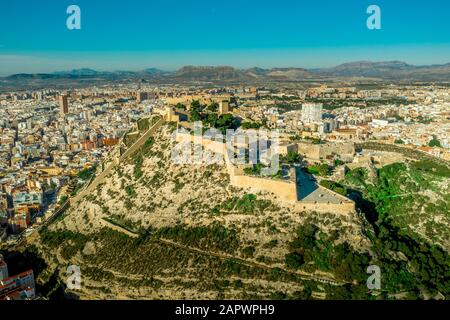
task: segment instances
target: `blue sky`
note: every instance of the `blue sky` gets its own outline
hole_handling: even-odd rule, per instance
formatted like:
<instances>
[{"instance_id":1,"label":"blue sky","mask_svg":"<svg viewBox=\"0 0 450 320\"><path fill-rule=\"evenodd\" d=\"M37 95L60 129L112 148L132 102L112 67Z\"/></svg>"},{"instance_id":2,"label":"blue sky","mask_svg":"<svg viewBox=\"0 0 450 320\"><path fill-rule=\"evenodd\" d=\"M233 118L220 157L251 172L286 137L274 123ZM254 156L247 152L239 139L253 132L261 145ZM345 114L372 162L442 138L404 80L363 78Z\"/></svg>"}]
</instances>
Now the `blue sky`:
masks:
<instances>
[{"instance_id":1,"label":"blue sky","mask_svg":"<svg viewBox=\"0 0 450 320\"><path fill-rule=\"evenodd\" d=\"M137 70L149 67L175 69L185 64L206 65L232 65L238 67L266 67L281 66L314 67L329 66L355 60L400 60L415 64L450 63L450 0L419 0L324 0L320 1L288 0L267 1L263 0L184 0L130 0L124 1L104 0L16 0L0 2L0 75L21 72L42 72L87 67L103 70ZM371 3L381 7L382 30L369 30L366 26L366 9ZM70 31L66 27L66 8L74 3L81 8L82 29Z\"/></svg>"}]
</instances>

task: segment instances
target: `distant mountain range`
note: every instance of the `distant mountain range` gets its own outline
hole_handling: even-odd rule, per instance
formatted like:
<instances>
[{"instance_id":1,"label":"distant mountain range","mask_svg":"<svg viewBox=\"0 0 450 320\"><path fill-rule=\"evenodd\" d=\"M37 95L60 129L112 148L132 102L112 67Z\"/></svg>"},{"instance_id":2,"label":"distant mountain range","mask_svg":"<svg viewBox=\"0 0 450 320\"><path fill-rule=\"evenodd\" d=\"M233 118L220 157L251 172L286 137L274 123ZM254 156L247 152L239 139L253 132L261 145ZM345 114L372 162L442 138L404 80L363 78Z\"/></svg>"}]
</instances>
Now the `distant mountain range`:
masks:
<instances>
[{"instance_id":1,"label":"distant mountain range","mask_svg":"<svg viewBox=\"0 0 450 320\"><path fill-rule=\"evenodd\" d=\"M123 77L127 77L152 76L166 75L171 73L165 71L153 68L149 68L138 72L134 71L115 71L111 72L107 71L98 71L91 69L85 68L80 69L76 69L69 71L62 71L50 73L24 74L26 73L14 74L2 79L10 80L14 80L39 79L43 80L48 79L78 79L101 78L107 80L111 80L118 79Z\"/></svg>"},{"instance_id":2,"label":"distant mountain range","mask_svg":"<svg viewBox=\"0 0 450 320\"><path fill-rule=\"evenodd\" d=\"M312 70L324 76L347 77L364 77L399 80L405 79L420 80L425 80L429 81L436 80L450 80L450 63L440 65L418 66L412 65L399 61L380 62L362 61L340 64L336 67Z\"/></svg>"},{"instance_id":3,"label":"distant mountain range","mask_svg":"<svg viewBox=\"0 0 450 320\"><path fill-rule=\"evenodd\" d=\"M109 81L141 79L151 81L188 82L192 81L199 82L230 82L251 81L255 80L280 82L287 81L301 81L317 79L339 79L364 78L376 80L406 81L450 81L450 63L440 65L418 66L412 65L399 61L378 62L364 61L358 61L343 64L329 68L312 69L296 68L277 68L265 69L261 68L239 69L228 66L186 66L174 72L165 71L155 68L151 68L140 71L98 71L86 68L50 73L28 74L16 74L0 79L0 85L15 85L48 81L65 80L70 82L81 80L90 82L99 81Z\"/></svg>"}]
</instances>

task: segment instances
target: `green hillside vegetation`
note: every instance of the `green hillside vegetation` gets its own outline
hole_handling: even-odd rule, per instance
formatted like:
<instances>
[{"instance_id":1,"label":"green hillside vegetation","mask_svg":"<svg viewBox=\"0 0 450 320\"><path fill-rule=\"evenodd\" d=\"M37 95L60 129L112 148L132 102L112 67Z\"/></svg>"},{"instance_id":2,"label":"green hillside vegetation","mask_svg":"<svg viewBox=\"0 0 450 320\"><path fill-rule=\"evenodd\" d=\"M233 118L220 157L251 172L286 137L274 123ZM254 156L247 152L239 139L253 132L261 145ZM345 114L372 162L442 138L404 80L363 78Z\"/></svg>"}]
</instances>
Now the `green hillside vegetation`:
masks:
<instances>
[{"instance_id":1,"label":"green hillside vegetation","mask_svg":"<svg viewBox=\"0 0 450 320\"><path fill-rule=\"evenodd\" d=\"M239 244L236 231L228 229L216 223L210 226L192 227L187 227L182 225L178 225L173 227L165 227L157 230L155 234L159 237L167 239L171 239L191 247L217 250L229 253L233 253L238 248Z\"/></svg>"},{"instance_id":2,"label":"green hillside vegetation","mask_svg":"<svg viewBox=\"0 0 450 320\"><path fill-rule=\"evenodd\" d=\"M77 173L77 177L82 180L88 180L95 174L96 170L96 165L93 166L82 170Z\"/></svg>"},{"instance_id":3,"label":"green hillside vegetation","mask_svg":"<svg viewBox=\"0 0 450 320\"><path fill-rule=\"evenodd\" d=\"M124 234L107 228L103 228L87 236L75 232L57 231L42 231L43 243L46 247L41 250L40 254L45 254L51 248L63 248L62 257L68 261L76 254L80 254L83 260L82 268L85 279L96 281L98 285L90 290L99 290L103 293L111 293L124 287L137 289L145 287L157 290L162 287L167 290L208 290L216 293L216 298L222 298L238 289L240 299L263 299L280 297L284 299L300 298L307 299L311 297L311 290L317 290L317 285L311 281L304 281L300 277L277 268L262 268L242 263L239 259L210 256L207 251L230 253L235 252L240 242L236 232L216 224L200 227L177 226L151 230L137 238L132 238ZM303 285L309 289L305 291L300 290L293 295L282 292L277 295L268 287L255 283L253 279L260 279L271 282L280 282L301 288ZM204 249L204 254L162 242L158 239L169 239L186 246ZM82 252L87 242L95 243L96 250L95 254L86 254ZM242 248L243 255L252 255L255 249L250 246ZM191 280L185 279L188 268Z\"/></svg>"},{"instance_id":4,"label":"green hillside vegetation","mask_svg":"<svg viewBox=\"0 0 450 320\"><path fill-rule=\"evenodd\" d=\"M368 177L367 172L363 169L357 169L349 172L342 183L362 192L365 198L374 203L376 211L380 219L392 221L392 224L402 229L409 229L422 223L426 225L425 236L436 242L440 242L446 231L442 224L434 221L434 217L441 216L444 222L450 222L450 187L449 183L450 171L448 167L437 163L430 163L426 161L417 161L409 165L402 163L396 163L377 170L376 178L372 182ZM431 191L436 201L433 202L429 195Z\"/></svg>"},{"instance_id":5,"label":"green hillside vegetation","mask_svg":"<svg viewBox=\"0 0 450 320\"><path fill-rule=\"evenodd\" d=\"M265 210L271 207L272 203L267 200L259 199L253 194L245 194L241 198L235 197L231 198L221 204L220 209L233 212L237 212L245 214L249 214L260 213Z\"/></svg>"},{"instance_id":6,"label":"green hillside vegetation","mask_svg":"<svg viewBox=\"0 0 450 320\"><path fill-rule=\"evenodd\" d=\"M429 141L428 146L433 147L441 147L441 144L439 140L434 136L432 140Z\"/></svg>"},{"instance_id":7,"label":"green hillside vegetation","mask_svg":"<svg viewBox=\"0 0 450 320\"><path fill-rule=\"evenodd\" d=\"M258 122L244 122L241 124L241 128L244 129L259 129L264 126L263 125L263 124Z\"/></svg>"},{"instance_id":8,"label":"green hillside vegetation","mask_svg":"<svg viewBox=\"0 0 450 320\"><path fill-rule=\"evenodd\" d=\"M333 191L342 195L346 196L348 191L346 190L348 189L341 184L330 180L321 180L320 183L320 185Z\"/></svg>"},{"instance_id":9,"label":"green hillside vegetation","mask_svg":"<svg viewBox=\"0 0 450 320\"><path fill-rule=\"evenodd\" d=\"M285 260L287 267L294 269L302 268L306 271L313 271L316 269L323 271L333 272L335 278L339 281L351 282L355 281L362 282L367 279L366 270L370 260L370 256L366 253L360 253L355 251L345 242L334 246L333 236L322 233L318 227L313 224L307 223L297 228L294 239L289 244L290 252L286 255Z\"/></svg>"},{"instance_id":10,"label":"green hillside vegetation","mask_svg":"<svg viewBox=\"0 0 450 320\"><path fill-rule=\"evenodd\" d=\"M134 163L134 167L133 174L136 179L140 179L143 175L142 166L144 158L144 157L148 157L151 153L151 148L154 143L154 140L151 136L144 144L141 148L132 155L132 159Z\"/></svg>"},{"instance_id":11,"label":"green hillside vegetation","mask_svg":"<svg viewBox=\"0 0 450 320\"><path fill-rule=\"evenodd\" d=\"M290 151L285 155L280 157L280 162L283 163L292 164L299 163L302 161L302 157L298 153Z\"/></svg>"},{"instance_id":12,"label":"green hillside vegetation","mask_svg":"<svg viewBox=\"0 0 450 320\"><path fill-rule=\"evenodd\" d=\"M326 176L330 174L332 169L332 167L327 164L323 163L324 164L311 165L306 168L307 172L311 174L314 174L322 176Z\"/></svg>"},{"instance_id":13,"label":"green hillside vegetation","mask_svg":"<svg viewBox=\"0 0 450 320\"><path fill-rule=\"evenodd\" d=\"M450 256L442 243L448 239L448 225L434 221L436 216L440 216L444 222L449 221L450 209L449 185L447 180L449 176L448 168L439 164L425 161L417 161L410 165L403 163L396 163L377 170L375 179L369 179L367 169L356 169L349 172L341 183L346 185L349 190L349 194L353 195L358 205L372 224L375 232L366 230L372 242L372 258L375 264L380 265L384 276L384 290L391 292L407 291L410 297L418 297L420 292L433 296L439 292L448 298L450 294ZM425 234L421 234L415 227L425 222ZM433 192L438 201L432 201L424 192ZM445 182L447 187L442 189ZM441 247L436 245L441 243Z\"/></svg>"}]
</instances>

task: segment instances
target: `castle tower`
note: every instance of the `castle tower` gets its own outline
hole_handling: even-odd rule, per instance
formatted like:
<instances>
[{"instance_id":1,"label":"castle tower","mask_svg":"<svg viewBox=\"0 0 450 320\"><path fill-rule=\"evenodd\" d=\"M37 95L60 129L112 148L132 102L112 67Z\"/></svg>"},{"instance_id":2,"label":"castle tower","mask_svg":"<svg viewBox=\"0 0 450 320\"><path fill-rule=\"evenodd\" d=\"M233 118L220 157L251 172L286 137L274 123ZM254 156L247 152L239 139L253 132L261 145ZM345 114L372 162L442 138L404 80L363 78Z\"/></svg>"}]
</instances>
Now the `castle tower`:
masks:
<instances>
[{"instance_id":1,"label":"castle tower","mask_svg":"<svg viewBox=\"0 0 450 320\"><path fill-rule=\"evenodd\" d=\"M224 100L219 103L219 113L222 114L226 114L231 112L232 110L230 106L228 101Z\"/></svg>"}]
</instances>

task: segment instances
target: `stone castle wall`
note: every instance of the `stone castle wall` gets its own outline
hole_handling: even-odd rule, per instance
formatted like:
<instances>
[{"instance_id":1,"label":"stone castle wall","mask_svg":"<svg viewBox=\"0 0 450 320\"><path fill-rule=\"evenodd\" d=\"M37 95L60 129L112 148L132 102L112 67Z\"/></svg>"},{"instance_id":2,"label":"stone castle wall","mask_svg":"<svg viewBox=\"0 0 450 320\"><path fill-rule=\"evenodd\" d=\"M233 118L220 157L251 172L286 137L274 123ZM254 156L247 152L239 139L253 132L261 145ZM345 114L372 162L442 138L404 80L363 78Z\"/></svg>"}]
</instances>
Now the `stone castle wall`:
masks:
<instances>
[{"instance_id":1,"label":"stone castle wall","mask_svg":"<svg viewBox=\"0 0 450 320\"><path fill-rule=\"evenodd\" d=\"M355 207L355 203L350 201L339 204L329 203L319 203L307 201L298 201L294 206L300 210L313 211L324 213L337 213L345 215L350 214L355 214L356 212Z\"/></svg>"},{"instance_id":2,"label":"stone castle wall","mask_svg":"<svg viewBox=\"0 0 450 320\"><path fill-rule=\"evenodd\" d=\"M71 203L75 203L80 200L84 197L92 193L100 184L104 183L106 179L113 171L118 164L123 161L139 149L162 125L165 122L163 118L161 118L150 128L129 148L116 160L106 168L106 169L93 179L93 180L85 189L80 191L77 195L70 200Z\"/></svg>"},{"instance_id":3,"label":"stone castle wall","mask_svg":"<svg viewBox=\"0 0 450 320\"><path fill-rule=\"evenodd\" d=\"M231 185L242 188L249 188L253 190L260 191L264 191L272 193L282 200L289 201L297 202L297 193L296 184L291 181L278 180L267 178L254 177L250 176L242 175L230 175L230 181Z\"/></svg>"},{"instance_id":4,"label":"stone castle wall","mask_svg":"<svg viewBox=\"0 0 450 320\"><path fill-rule=\"evenodd\" d=\"M309 159L318 161L322 158L324 159L328 156L334 154L341 156L343 158L352 158L355 152L355 148L353 143L349 142L338 142L334 143L317 144L307 143L298 143L298 151Z\"/></svg>"},{"instance_id":5,"label":"stone castle wall","mask_svg":"<svg viewBox=\"0 0 450 320\"><path fill-rule=\"evenodd\" d=\"M235 166L229 160L226 151L225 143L212 140L199 138L198 142L206 149L212 152L221 154L224 158L230 177L230 185L241 188L248 188L254 191L260 191L269 192L273 194L281 200L296 203L296 207L302 210L322 212L334 212L342 214L350 214L355 213L355 203L352 201L338 194L335 195L342 200L340 203L323 203L304 201L299 201L297 195L297 185L294 181L274 179L261 177L256 177L245 175L243 169L246 165L240 166ZM193 135L187 133L179 133L176 139L179 142L183 142L194 141ZM327 193L332 191L327 189ZM318 188L324 188L320 186Z\"/></svg>"},{"instance_id":6,"label":"stone castle wall","mask_svg":"<svg viewBox=\"0 0 450 320\"><path fill-rule=\"evenodd\" d=\"M205 139L198 139L203 148L222 155L226 164L230 178L231 185L241 188L248 188L255 191L260 191L272 193L281 200L294 203L301 210L324 212L334 212L344 214L355 213L355 203L346 198L341 196L342 200L341 203L323 203L304 201L298 201L297 194L297 184L293 181L249 176L244 174L243 169L246 166L234 166L228 159L225 143L217 141ZM160 119L148 130L112 164L101 173L83 190L78 193L75 197L71 199L72 203L79 201L85 196L93 192L99 185L103 183L116 166L127 158L140 148L148 139L157 130L163 125L165 119ZM184 134L177 134L176 141L179 142L193 141L193 136L188 133Z\"/></svg>"}]
</instances>

